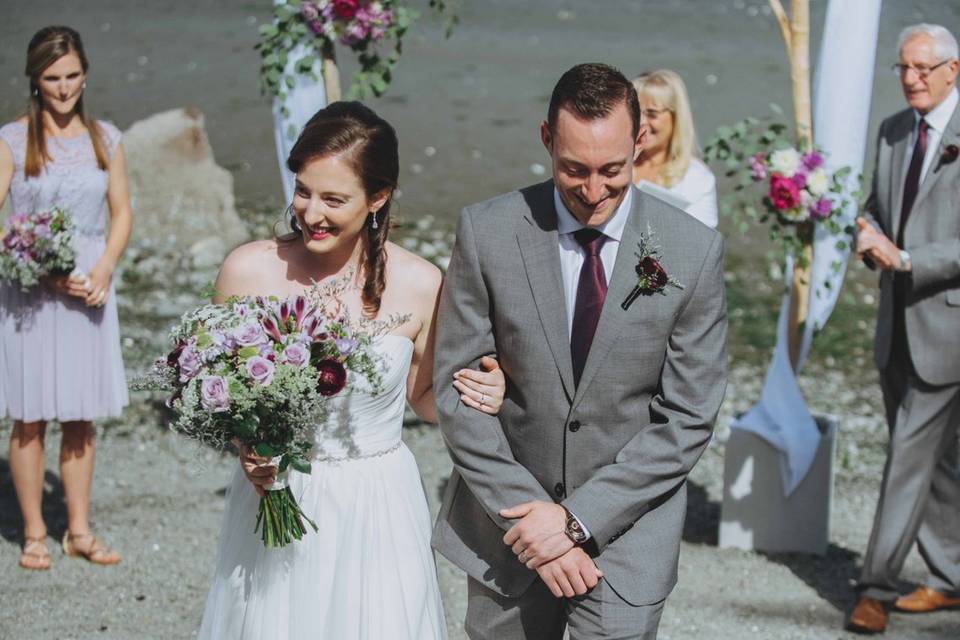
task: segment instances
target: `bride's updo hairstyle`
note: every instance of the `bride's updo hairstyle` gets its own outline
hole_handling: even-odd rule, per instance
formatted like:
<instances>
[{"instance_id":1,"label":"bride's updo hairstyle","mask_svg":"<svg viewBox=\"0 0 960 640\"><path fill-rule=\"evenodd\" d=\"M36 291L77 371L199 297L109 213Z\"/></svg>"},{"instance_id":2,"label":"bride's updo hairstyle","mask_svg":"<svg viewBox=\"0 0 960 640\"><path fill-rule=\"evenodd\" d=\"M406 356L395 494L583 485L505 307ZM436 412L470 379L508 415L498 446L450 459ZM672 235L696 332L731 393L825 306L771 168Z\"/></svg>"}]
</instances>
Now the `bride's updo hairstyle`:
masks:
<instances>
[{"instance_id":1,"label":"bride's updo hairstyle","mask_svg":"<svg viewBox=\"0 0 960 640\"><path fill-rule=\"evenodd\" d=\"M39 88L39 82L45 70L62 57L70 53L76 54L80 61L84 74L88 73L89 65L79 33L70 27L62 26L48 26L37 31L28 44L25 74L30 78L30 96L26 113L28 130L24 170L25 177L38 177L46 161L50 159L46 146L42 97ZM99 168L105 172L108 168L109 160L107 148L96 120L85 113L84 98L82 92L75 106L75 110L89 134Z\"/></svg>"},{"instance_id":2,"label":"bride's updo hairstyle","mask_svg":"<svg viewBox=\"0 0 960 640\"><path fill-rule=\"evenodd\" d=\"M376 229L370 222L370 213L362 231L363 239L361 265L364 278L362 297L365 315L375 316L379 311L385 283L386 253L385 247L390 227L390 212L393 190L397 187L399 171L398 139L394 128L369 108L355 101L333 103L317 112L306 124L287 158L287 168L296 175L311 160L341 153L360 180L369 201L388 188L392 193L376 214ZM301 231L293 214L290 225L296 232Z\"/></svg>"}]
</instances>

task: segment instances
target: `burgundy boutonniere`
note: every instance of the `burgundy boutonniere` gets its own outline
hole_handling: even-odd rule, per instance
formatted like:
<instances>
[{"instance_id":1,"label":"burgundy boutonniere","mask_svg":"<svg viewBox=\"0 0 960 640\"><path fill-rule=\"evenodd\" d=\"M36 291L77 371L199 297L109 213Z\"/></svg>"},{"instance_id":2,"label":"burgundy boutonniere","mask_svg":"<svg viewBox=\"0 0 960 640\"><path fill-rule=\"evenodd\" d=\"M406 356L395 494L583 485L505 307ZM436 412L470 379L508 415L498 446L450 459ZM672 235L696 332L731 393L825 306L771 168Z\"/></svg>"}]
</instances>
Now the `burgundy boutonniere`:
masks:
<instances>
[{"instance_id":1,"label":"burgundy boutonniere","mask_svg":"<svg viewBox=\"0 0 960 640\"><path fill-rule=\"evenodd\" d=\"M954 162L960 155L960 147L955 144L950 144L945 146L940 158L940 164L948 164Z\"/></svg>"},{"instance_id":2,"label":"burgundy boutonniere","mask_svg":"<svg viewBox=\"0 0 960 640\"><path fill-rule=\"evenodd\" d=\"M660 247L653 242L653 233L648 224L647 234L641 234L639 245L639 252L635 254L639 260L635 268L638 278L637 284L620 306L626 311L632 303L641 295L652 295L656 293L666 295L665 287L670 286L683 290L684 286L669 275L662 265L661 260Z\"/></svg>"}]
</instances>

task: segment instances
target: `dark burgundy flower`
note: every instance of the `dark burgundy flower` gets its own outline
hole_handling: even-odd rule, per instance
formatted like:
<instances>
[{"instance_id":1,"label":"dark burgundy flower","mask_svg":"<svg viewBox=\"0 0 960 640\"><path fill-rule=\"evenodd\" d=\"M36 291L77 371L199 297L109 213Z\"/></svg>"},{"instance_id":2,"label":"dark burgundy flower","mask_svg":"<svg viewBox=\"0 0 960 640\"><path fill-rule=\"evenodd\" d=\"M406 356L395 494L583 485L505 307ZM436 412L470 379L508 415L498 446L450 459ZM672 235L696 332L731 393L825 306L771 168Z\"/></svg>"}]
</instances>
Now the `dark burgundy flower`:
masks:
<instances>
[{"instance_id":1,"label":"dark burgundy flower","mask_svg":"<svg viewBox=\"0 0 960 640\"><path fill-rule=\"evenodd\" d=\"M637 274L646 278L650 287L656 289L661 289L666 286L669 280L667 273L656 259L651 256L646 256L640 262L637 267Z\"/></svg>"},{"instance_id":2,"label":"dark burgundy flower","mask_svg":"<svg viewBox=\"0 0 960 640\"><path fill-rule=\"evenodd\" d=\"M357 13L359 1L357 0L333 0L333 9L335 14L340 18L347 20L353 19Z\"/></svg>"},{"instance_id":3,"label":"dark burgundy flower","mask_svg":"<svg viewBox=\"0 0 960 640\"><path fill-rule=\"evenodd\" d=\"M338 394L346 385L347 373L342 363L336 360L330 359L324 359L317 364L318 372L318 389L321 394L325 396L332 396Z\"/></svg>"},{"instance_id":4,"label":"dark burgundy flower","mask_svg":"<svg viewBox=\"0 0 960 640\"><path fill-rule=\"evenodd\" d=\"M167 364L171 367L177 366L180 355L187 344L184 342L179 342L175 347L168 355L166 359Z\"/></svg>"},{"instance_id":5,"label":"dark burgundy flower","mask_svg":"<svg viewBox=\"0 0 960 640\"><path fill-rule=\"evenodd\" d=\"M950 144L945 147L941 157L941 163L946 164L951 163L957 159L960 154L960 147L954 144Z\"/></svg>"}]
</instances>

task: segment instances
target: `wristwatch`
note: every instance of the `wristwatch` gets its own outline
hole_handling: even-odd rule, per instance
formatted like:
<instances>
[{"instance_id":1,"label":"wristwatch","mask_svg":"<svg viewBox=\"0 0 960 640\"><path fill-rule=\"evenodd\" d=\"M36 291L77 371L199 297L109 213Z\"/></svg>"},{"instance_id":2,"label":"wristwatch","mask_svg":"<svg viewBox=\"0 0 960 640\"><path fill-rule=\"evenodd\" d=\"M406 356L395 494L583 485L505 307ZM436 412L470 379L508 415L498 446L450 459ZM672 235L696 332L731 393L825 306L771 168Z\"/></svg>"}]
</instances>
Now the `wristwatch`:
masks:
<instances>
[{"instance_id":1,"label":"wristwatch","mask_svg":"<svg viewBox=\"0 0 960 640\"><path fill-rule=\"evenodd\" d=\"M568 538L572 541L575 546L581 545L587 541L587 535L577 518L567 509L561 505L566 513L566 523L564 532Z\"/></svg>"},{"instance_id":2,"label":"wristwatch","mask_svg":"<svg viewBox=\"0 0 960 640\"><path fill-rule=\"evenodd\" d=\"M910 263L911 258L909 253L905 250L901 249L899 252L900 263L899 267L896 271L903 272L908 271L908 266Z\"/></svg>"}]
</instances>

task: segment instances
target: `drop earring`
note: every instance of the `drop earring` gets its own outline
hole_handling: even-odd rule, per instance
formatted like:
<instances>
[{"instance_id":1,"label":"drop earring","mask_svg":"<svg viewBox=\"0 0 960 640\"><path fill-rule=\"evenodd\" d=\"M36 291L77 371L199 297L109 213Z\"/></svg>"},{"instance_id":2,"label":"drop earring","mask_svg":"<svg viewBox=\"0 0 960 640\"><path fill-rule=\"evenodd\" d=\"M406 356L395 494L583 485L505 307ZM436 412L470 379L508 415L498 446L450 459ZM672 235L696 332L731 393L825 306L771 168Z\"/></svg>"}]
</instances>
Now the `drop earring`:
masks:
<instances>
[{"instance_id":1,"label":"drop earring","mask_svg":"<svg viewBox=\"0 0 960 640\"><path fill-rule=\"evenodd\" d=\"M377 213L378 212L375 211L371 212L372 219L370 225L372 230L377 230L378 228Z\"/></svg>"},{"instance_id":2,"label":"drop earring","mask_svg":"<svg viewBox=\"0 0 960 640\"><path fill-rule=\"evenodd\" d=\"M82 84L82 90L85 90L87 85L85 80Z\"/></svg>"}]
</instances>

